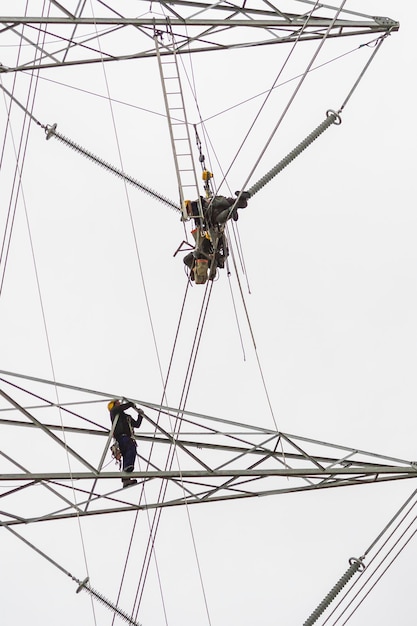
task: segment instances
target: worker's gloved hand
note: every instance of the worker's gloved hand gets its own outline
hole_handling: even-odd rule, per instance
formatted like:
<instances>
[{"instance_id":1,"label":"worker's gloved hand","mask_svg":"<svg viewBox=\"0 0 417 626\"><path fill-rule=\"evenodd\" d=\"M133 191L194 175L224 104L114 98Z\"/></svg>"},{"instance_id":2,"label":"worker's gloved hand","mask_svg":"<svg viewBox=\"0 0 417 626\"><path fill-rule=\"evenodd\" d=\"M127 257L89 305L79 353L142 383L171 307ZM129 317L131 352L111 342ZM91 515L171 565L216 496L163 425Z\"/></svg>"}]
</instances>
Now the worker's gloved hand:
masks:
<instances>
[{"instance_id":1,"label":"worker's gloved hand","mask_svg":"<svg viewBox=\"0 0 417 626\"><path fill-rule=\"evenodd\" d=\"M240 192L240 194L241 198L248 199L251 197L250 193L247 191L240 191L242 192L237 191L236 190L235 195L238 196Z\"/></svg>"}]
</instances>

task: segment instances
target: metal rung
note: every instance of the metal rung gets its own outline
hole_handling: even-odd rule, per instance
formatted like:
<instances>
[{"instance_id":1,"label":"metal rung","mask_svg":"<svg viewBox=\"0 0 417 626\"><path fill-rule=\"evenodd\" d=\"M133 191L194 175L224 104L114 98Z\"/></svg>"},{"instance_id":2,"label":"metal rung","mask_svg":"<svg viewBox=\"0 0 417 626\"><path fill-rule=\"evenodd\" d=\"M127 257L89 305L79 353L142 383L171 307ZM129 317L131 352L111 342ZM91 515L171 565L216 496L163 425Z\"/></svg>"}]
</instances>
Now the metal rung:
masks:
<instances>
[{"instance_id":1,"label":"metal rung","mask_svg":"<svg viewBox=\"0 0 417 626\"><path fill-rule=\"evenodd\" d=\"M172 54L172 60L163 60L160 53L160 45L157 35L154 38L162 86L174 160L177 178L183 220L191 219L186 210L183 188L189 189L194 188L194 197L198 199L200 195L192 149L188 123L186 113L174 42L172 46L164 46L165 50ZM169 85L176 91L167 91L168 81L177 80L177 85ZM193 179L188 173L193 173L194 185L189 181ZM174 132L180 133L182 137L175 137ZM168 71L168 67L164 71L164 66L173 66ZM175 116L180 119L175 120ZM176 126L179 130L175 131Z\"/></svg>"}]
</instances>

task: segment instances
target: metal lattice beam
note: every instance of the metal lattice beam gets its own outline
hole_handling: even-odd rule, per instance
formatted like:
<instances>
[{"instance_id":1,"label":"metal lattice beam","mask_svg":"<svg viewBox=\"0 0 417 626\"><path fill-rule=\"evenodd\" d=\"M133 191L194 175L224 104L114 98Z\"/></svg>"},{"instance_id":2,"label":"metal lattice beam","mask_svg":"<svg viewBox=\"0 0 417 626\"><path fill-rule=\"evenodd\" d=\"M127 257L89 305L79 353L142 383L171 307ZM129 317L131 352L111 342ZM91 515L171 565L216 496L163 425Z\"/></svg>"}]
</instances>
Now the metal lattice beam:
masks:
<instances>
[{"instance_id":1,"label":"metal lattice beam","mask_svg":"<svg viewBox=\"0 0 417 626\"><path fill-rule=\"evenodd\" d=\"M299 41L381 34L398 30L399 22L386 17L378 17L347 11L339 12L336 7L320 5L302 13L272 10L269 2L252 4L249 0L242 6L236 3L220 2L213 4L198 2L154 2L150 11L149 3L143 2L143 12L138 9L135 15L123 15L114 9L93 2L91 14L86 7L76 16L61 2L44 16L30 6L28 10L29 15L3 15L0 19L0 45L14 46L21 40L27 44L16 63L12 46L9 58L4 48L0 71L6 72L57 67L154 57L156 53L152 41L155 31L164 36L164 54L170 54L175 50L177 54L228 50L236 48L271 45ZM294 0L294 8L298 9L301 3Z\"/></svg>"},{"instance_id":2,"label":"metal lattice beam","mask_svg":"<svg viewBox=\"0 0 417 626\"><path fill-rule=\"evenodd\" d=\"M148 417L137 434L139 471L129 474L139 482L128 491L139 501L133 506L120 487L121 472L107 468L104 459L111 459L108 450L110 429L89 419L89 415L100 410L107 419L105 403L112 394L26 377L26 388L16 385L14 376L9 375L1 381L3 389L0 393L2 399L0 429L2 442L0 452L0 525L17 525L87 516L215 502L289 493L417 478L417 465L413 462L243 423L152 404L136 399L131 400L145 407ZM29 468L12 445L8 444L8 434L18 431L23 447L37 442L42 452L35 468ZM53 385L64 387L72 396L67 405L53 403ZM101 395L102 409L91 397ZM167 466L167 458L175 458L175 464ZM77 505L72 502L72 493L77 493ZM39 384L46 387L46 392L39 393ZM162 487L166 488L164 498L160 497ZM28 497L35 488L37 497ZM68 457L72 463L68 472Z\"/></svg>"}]
</instances>

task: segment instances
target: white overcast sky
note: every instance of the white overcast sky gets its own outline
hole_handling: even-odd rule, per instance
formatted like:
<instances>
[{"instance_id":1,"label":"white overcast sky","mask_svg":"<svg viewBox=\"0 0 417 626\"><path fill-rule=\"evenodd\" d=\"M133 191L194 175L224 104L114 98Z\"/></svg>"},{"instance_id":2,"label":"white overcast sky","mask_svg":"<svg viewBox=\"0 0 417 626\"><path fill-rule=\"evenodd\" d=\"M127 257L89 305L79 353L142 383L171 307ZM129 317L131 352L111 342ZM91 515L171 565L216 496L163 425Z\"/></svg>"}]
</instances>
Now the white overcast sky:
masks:
<instances>
[{"instance_id":1,"label":"white overcast sky","mask_svg":"<svg viewBox=\"0 0 417 626\"><path fill-rule=\"evenodd\" d=\"M415 157L416 124L415 51L412 13L407 2L349 2L347 9L399 19L401 29L387 38L346 106L341 126L333 126L240 211L238 234L246 274L239 259L229 278L224 270L214 286L186 408L210 416L272 428L275 421L280 431L411 461L417 460L416 435L417 331ZM0 302L0 369L159 404L170 357L187 284L181 256L172 256L187 235L177 213L121 181L55 140L46 141L43 131L33 123L29 134L20 191ZM176 625L300 626L348 567L348 558L361 556L416 487L413 480L287 495L242 502L164 510L155 545L160 581L152 564L138 619L143 626ZM43 124L56 123L64 135L176 202L176 181L156 63L151 60L43 71L39 79L32 113ZM211 145L203 148L218 185L232 162L264 98L242 102L269 89L290 50L284 46L194 56L193 67L198 103ZM62 572L3 529L0 535L0 592L3 623L111 625L112 613L90 602ZM35 524L21 533L81 580L88 570L93 587L115 602L134 518L126 514L113 518ZM323 121L327 109L339 109L372 52L366 37L326 42L315 65L352 52L310 74L248 184L254 183ZM350 619L351 626L414 626L417 610L414 586L416 543L412 541ZM241 189L296 86L293 80L273 92L219 192L228 194ZM167 389L167 404L179 405L204 288L195 286L189 292ZM0 170L0 228L4 232L23 114L15 106ZM32 471L42 464L43 439L5 428L2 450ZM144 513L140 518L119 604L128 612L134 598L149 523ZM319 43L300 44L284 71L282 83L302 73ZM30 74L0 74L3 85L25 103ZM94 408L93 419L107 426L108 415L105 401ZM4 2L3 14L19 14L25 3ZM4 137L8 102L0 92L1 128ZM16 54L0 40L0 63ZM84 450L96 464L101 449ZM239 292L237 275L245 298L250 329ZM16 514L28 504L16 494ZM198 121L190 105L189 122Z\"/></svg>"}]
</instances>

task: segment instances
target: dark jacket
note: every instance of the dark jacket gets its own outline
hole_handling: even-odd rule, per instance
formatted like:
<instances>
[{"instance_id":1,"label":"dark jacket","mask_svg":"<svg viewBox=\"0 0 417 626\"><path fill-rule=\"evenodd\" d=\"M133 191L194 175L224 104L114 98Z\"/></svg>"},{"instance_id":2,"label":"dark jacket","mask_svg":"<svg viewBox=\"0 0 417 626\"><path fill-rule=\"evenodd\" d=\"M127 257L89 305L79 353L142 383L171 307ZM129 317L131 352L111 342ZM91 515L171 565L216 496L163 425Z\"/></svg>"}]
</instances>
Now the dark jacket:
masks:
<instances>
[{"instance_id":1,"label":"dark jacket","mask_svg":"<svg viewBox=\"0 0 417 626\"><path fill-rule=\"evenodd\" d=\"M114 436L117 440L121 435L127 435L130 437L133 433L133 428L141 425L142 420L142 416L138 414L138 418L136 420L124 411L135 406L132 402L127 402L113 407L110 412L110 416L112 424L115 420L117 415L119 416L116 425L114 432Z\"/></svg>"},{"instance_id":2,"label":"dark jacket","mask_svg":"<svg viewBox=\"0 0 417 626\"><path fill-rule=\"evenodd\" d=\"M209 200L206 200L206 213L209 223L213 226L224 223L229 219L238 220L238 216L237 209L247 207L247 199L246 194L241 196L238 200L234 198L222 196L215 196ZM234 207L232 212L232 207Z\"/></svg>"}]
</instances>

